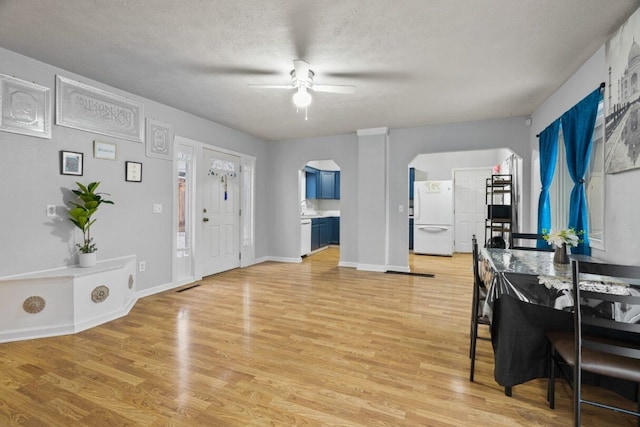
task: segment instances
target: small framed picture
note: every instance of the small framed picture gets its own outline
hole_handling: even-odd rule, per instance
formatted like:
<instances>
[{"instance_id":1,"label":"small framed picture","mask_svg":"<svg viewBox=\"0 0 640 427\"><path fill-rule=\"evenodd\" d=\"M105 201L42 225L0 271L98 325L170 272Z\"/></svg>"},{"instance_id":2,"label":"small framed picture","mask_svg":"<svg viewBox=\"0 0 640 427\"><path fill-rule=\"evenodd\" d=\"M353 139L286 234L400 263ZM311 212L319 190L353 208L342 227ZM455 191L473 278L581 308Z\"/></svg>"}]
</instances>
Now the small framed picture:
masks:
<instances>
[{"instance_id":1,"label":"small framed picture","mask_svg":"<svg viewBox=\"0 0 640 427\"><path fill-rule=\"evenodd\" d=\"M66 175L70 175L83 176L83 153L66 151L60 151L60 174Z\"/></svg>"},{"instance_id":2,"label":"small framed picture","mask_svg":"<svg viewBox=\"0 0 640 427\"><path fill-rule=\"evenodd\" d=\"M99 159L116 160L116 151L117 147L116 144L94 140L94 158Z\"/></svg>"},{"instance_id":3,"label":"small framed picture","mask_svg":"<svg viewBox=\"0 0 640 427\"><path fill-rule=\"evenodd\" d=\"M131 182L142 182L142 163L129 161L125 161L125 180Z\"/></svg>"}]
</instances>

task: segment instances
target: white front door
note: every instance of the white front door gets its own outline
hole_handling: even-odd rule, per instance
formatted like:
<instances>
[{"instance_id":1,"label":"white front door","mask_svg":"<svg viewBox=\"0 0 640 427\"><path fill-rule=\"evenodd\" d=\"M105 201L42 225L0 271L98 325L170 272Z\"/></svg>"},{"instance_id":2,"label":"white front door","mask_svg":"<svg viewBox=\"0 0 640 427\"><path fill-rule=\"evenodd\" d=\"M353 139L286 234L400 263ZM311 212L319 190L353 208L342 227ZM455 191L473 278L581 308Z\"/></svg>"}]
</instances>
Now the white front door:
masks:
<instances>
[{"instance_id":1,"label":"white front door","mask_svg":"<svg viewBox=\"0 0 640 427\"><path fill-rule=\"evenodd\" d=\"M492 168L480 168L476 169L462 169L454 170L454 200L455 242L454 244L455 252L471 252L471 243L472 235L475 234L481 247L484 237L484 233L486 209L486 203L485 199L486 191L486 179L491 177L492 172Z\"/></svg>"},{"instance_id":2,"label":"white front door","mask_svg":"<svg viewBox=\"0 0 640 427\"><path fill-rule=\"evenodd\" d=\"M235 268L240 267L240 255L239 244L240 238L239 229L240 219L239 202L240 158L229 154L203 148L202 177L203 187L202 198L203 196L202 210L200 214L202 229L203 252L202 257L202 275L205 276Z\"/></svg>"}]
</instances>

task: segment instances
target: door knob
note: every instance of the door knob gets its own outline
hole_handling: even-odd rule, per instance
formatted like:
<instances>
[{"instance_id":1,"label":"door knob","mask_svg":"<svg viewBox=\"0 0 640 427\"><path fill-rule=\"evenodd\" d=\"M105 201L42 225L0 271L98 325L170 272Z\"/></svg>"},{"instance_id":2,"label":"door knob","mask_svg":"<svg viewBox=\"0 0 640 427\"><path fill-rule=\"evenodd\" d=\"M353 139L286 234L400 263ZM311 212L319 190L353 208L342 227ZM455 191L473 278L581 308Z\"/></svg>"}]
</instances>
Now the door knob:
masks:
<instances>
[{"instance_id":1,"label":"door knob","mask_svg":"<svg viewBox=\"0 0 640 427\"><path fill-rule=\"evenodd\" d=\"M203 218L203 222L208 222L209 220L209 218L205 217Z\"/></svg>"}]
</instances>

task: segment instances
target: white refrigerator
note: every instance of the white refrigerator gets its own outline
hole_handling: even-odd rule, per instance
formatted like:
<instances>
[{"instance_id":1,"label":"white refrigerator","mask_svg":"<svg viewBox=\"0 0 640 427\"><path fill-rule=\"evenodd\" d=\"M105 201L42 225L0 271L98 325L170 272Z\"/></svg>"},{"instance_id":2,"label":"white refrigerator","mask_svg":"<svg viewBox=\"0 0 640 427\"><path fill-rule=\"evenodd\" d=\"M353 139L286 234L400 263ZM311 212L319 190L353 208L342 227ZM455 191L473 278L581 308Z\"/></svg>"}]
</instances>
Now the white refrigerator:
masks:
<instances>
[{"instance_id":1,"label":"white refrigerator","mask_svg":"<svg viewBox=\"0 0 640 427\"><path fill-rule=\"evenodd\" d=\"M421 254L452 256L453 252L454 242L453 180L443 181L414 181L414 253Z\"/></svg>"}]
</instances>

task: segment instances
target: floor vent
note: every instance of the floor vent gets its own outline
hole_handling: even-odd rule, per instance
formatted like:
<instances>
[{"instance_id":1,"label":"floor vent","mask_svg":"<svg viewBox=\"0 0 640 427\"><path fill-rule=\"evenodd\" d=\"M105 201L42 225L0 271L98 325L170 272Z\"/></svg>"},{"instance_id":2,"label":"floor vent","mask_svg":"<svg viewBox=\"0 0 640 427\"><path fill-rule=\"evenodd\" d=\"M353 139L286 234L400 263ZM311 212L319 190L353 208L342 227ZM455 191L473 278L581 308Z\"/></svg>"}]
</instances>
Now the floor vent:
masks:
<instances>
[{"instance_id":1,"label":"floor vent","mask_svg":"<svg viewBox=\"0 0 640 427\"><path fill-rule=\"evenodd\" d=\"M435 274L429 273L410 272L390 271L386 271L386 273L391 274L399 274L406 275L419 276L424 277L435 278Z\"/></svg>"},{"instance_id":2,"label":"floor vent","mask_svg":"<svg viewBox=\"0 0 640 427\"><path fill-rule=\"evenodd\" d=\"M194 285L177 290L176 292L183 292L200 286L200 284L194 284Z\"/></svg>"}]
</instances>

